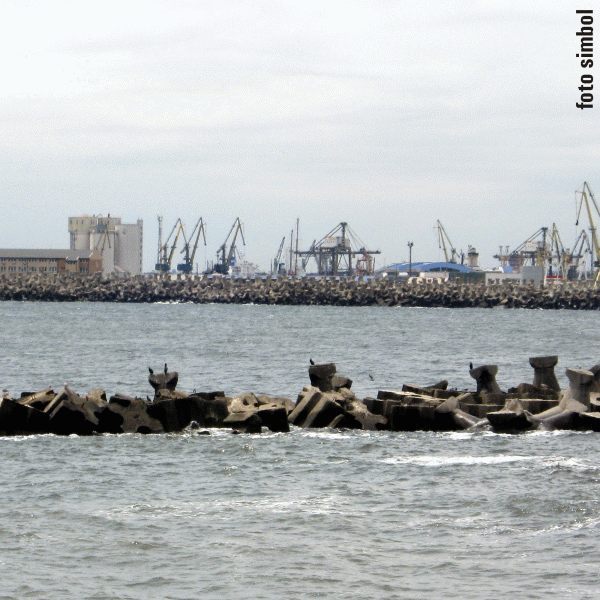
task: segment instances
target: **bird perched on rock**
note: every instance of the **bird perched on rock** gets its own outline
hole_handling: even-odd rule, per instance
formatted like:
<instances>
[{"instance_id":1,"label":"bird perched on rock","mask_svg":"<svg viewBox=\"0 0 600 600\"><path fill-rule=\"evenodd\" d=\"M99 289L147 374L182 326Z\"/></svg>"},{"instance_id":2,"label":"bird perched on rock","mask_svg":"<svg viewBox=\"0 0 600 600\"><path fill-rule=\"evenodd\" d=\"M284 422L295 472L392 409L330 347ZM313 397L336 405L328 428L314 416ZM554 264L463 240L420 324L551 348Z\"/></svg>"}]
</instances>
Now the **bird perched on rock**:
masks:
<instances>
[{"instance_id":1,"label":"bird perched on rock","mask_svg":"<svg viewBox=\"0 0 600 600\"><path fill-rule=\"evenodd\" d=\"M152 368L148 367L149 373L152 375L154 372Z\"/></svg>"},{"instance_id":2,"label":"bird perched on rock","mask_svg":"<svg viewBox=\"0 0 600 600\"><path fill-rule=\"evenodd\" d=\"M469 364L469 369L472 370L473 370L473 364L471 361Z\"/></svg>"},{"instance_id":3,"label":"bird perched on rock","mask_svg":"<svg viewBox=\"0 0 600 600\"><path fill-rule=\"evenodd\" d=\"M313 359L311 358L309 359L310 365L315 365L315 363Z\"/></svg>"},{"instance_id":4,"label":"bird perched on rock","mask_svg":"<svg viewBox=\"0 0 600 600\"><path fill-rule=\"evenodd\" d=\"M164 372L166 375L168 371L167 364L167 363L165 363L164 368Z\"/></svg>"}]
</instances>

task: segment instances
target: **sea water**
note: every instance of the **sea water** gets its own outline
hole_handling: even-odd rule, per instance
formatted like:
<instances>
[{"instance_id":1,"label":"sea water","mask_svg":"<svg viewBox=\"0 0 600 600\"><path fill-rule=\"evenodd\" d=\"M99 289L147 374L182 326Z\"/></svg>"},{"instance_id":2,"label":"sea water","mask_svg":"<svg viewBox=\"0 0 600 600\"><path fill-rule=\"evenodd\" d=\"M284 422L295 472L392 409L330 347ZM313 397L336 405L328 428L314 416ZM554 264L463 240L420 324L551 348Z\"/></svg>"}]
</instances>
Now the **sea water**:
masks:
<instances>
[{"instance_id":1,"label":"sea water","mask_svg":"<svg viewBox=\"0 0 600 600\"><path fill-rule=\"evenodd\" d=\"M599 587L600 475L599 434L570 432L499 435L484 431L439 434L308 430L294 429L288 434L237 435L214 429L210 434L0 437L2 501L0 505L0 599L247 599L542 598L596 598ZM147 368L177 370L182 391L223 390L229 397L248 391L295 398L308 381L308 362L335 362L340 374L350 377L357 397L376 396L378 389L400 389L403 383L426 385L446 378L457 389L475 388L467 365L498 364L498 382L502 390L533 379L528 357L558 354L557 377L564 388L566 366L588 368L599 362L600 314L593 312L457 309L230 306L178 304L151 305L20 303L0 303L0 385L12 395L67 384L81 394L102 387L108 394L151 395Z\"/></svg>"}]
</instances>

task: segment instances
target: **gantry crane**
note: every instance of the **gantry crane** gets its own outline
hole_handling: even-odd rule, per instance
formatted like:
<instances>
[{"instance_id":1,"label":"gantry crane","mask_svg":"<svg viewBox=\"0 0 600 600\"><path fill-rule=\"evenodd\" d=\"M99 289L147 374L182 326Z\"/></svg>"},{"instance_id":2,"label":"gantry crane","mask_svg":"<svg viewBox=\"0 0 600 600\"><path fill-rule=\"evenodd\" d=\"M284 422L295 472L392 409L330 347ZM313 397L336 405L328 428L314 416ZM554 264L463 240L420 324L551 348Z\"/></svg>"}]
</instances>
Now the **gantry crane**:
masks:
<instances>
[{"instance_id":1,"label":"gantry crane","mask_svg":"<svg viewBox=\"0 0 600 600\"><path fill-rule=\"evenodd\" d=\"M520 268L528 263L532 265L544 265L547 259L549 253L547 245L547 237L548 227L541 227L514 250L509 255L507 246L504 254L500 246L501 252L493 257L500 260L502 266L510 265L516 273L520 273ZM541 236L541 241L535 241Z\"/></svg>"},{"instance_id":2,"label":"gantry crane","mask_svg":"<svg viewBox=\"0 0 600 600\"><path fill-rule=\"evenodd\" d=\"M195 257L201 233L206 247L205 224L201 216L200 218L190 235L189 240L186 236L184 230L182 231L185 243L181 253L185 253L184 262L177 265L177 270L186 273L192 272ZM192 251L190 253L190 245L194 237L194 233L196 235Z\"/></svg>"},{"instance_id":3,"label":"gantry crane","mask_svg":"<svg viewBox=\"0 0 600 600\"><path fill-rule=\"evenodd\" d=\"M217 262L214 266L214 272L222 274L228 274L234 258L236 250L236 244L237 236L240 235L243 243L245 246L245 242L242 223L238 217L234 223L225 241L217 251ZM227 244L231 236L232 238L228 252L227 249Z\"/></svg>"},{"instance_id":4,"label":"gantry crane","mask_svg":"<svg viewBox=\"0 0 600 600\"><path fill-rule=\"evenodd\" d=\"M351 260L358 256L361 262L360 267L365 270L364 274L372 275L374 271L374 259L372 255L380 254L380 251L367 250L364 244L352 230L346 222L342 222L318 242L314 242L308 251L296 251L295 255L303 257L302 262L304 268L310 258L314 258L317 264L318 275L351 276L356 274L356 269Z\"/></svg>"},{"instance_id":5,"label":"gantry crane","mask_svg":"<svg viewBox=\"0 0 600 600\"><path fill-rule=\"evenodd\" d=\"M439 248L443 248L444 253L446 262L451 263L456 263L459 255L456 249L453 245L446 231L441 222L438 219L437 222L436 228L438 231L438 240Z\"/></svg>"},{"instance_id":6,"label":"gantry crane","mask_svg":"<svg viewBox=\"0 0 600 600\"><path fill-rule=\"evenodd\" d=\"M156 271L165 272L170 271L174 253L179 236L185 228L180 218L178 218L166 241L162 245L162 217L159 217L159 237L158 260L155 266ZM169 243L175 232L175 236L169 251Z\"/></svg>"}]
</instances>

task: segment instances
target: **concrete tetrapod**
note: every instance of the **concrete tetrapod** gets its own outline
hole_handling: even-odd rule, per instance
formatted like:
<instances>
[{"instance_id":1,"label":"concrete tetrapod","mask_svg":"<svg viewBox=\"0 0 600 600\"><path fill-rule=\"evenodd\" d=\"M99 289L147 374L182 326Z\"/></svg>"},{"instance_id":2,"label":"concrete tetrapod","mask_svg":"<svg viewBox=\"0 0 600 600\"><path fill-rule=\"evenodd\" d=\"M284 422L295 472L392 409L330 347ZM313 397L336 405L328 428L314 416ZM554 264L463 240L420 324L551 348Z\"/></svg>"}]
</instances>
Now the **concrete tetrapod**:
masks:
<instances>
[{"instance_id":1,"label":"concrete tetrapod","mask_svg":"<svg viewBox=\"0 0 600 600\"><path fill-rule=\"evenodd\" d=\"M480 419L461 410L459 397L456 396L445 400L434 410L439 421L444 414L451 418L447 421L447 430L468 429L485 421L485 419Z\"/></svg>"},{"instance_id":2,"label":"concrete tetrapod","mask_svg":"<svg viewBox=\"0 0 600 600\"><path fill-rule=\"evenodd\" d=\"M508 399L504 408L499 411L495 411L487 413L487 419L490 423L494 431L498 433L511 433L533 429L537 429L539 425L539 421L528 411L524 409L521 403L518 399Z\"/></svg>"},{"instance_id":3,"label":"concrete tetrapod","mask_svg":"<svg viewBox=\"0 0 600 600\"><path fill-rule=\"evenodd\" d=\"M333 363L326 363L324 364L311 364L309 367L309 375L311 386L318 388L321 392L328 392L333 390L333 379L336 374L336 365Z\"/></svg>"},{"instance_id":4,"label":"concrete tetrapod","mask_svg":"<svg viewBox=\"0 0 600 600\"><path fill-rule=\"evenodd\" d=\"M594 392L596 393L600 392L600 364L596 364L588 370L593 373L594 377L594 381L592 383L590 387L590 392Z\"/></svg>"},{"instance_id":5,"label":"concrete tetrapod","mask_svg":"<svg viewBox=\"0 0 600 600\"><path fill-rule=\"evenodd\" d=\"M159 395L160 390L167 390L171 392L175 391L178 381L178 372L169 372L168 369L167 364L165 363L163 372L159 374L155 374L151 368L149 368L150 374L148 378L148 381L155 391L155 400Z\"/></svg>"},{"instance_id":6,"label":"concrete tetrapod","mask_svg":"<svg viewBox=\"0 0 600 600\"><path fill-rule=\"evenodd\" d=\"M542 357L530 357L529 360L530 365L534 368L534 375L533 386L540 388L546 386L553 390L560 391L560 386L554 372L554 368L558 362L558 356L546 356Z\"/></svg>"},{"instance_id":7,"label":"concrete tetrapod","mask_svg":"<svg viewBox=\"0 0 600 600\"><path fill-rule=\"evenodd\" d=\"M590 395L590 389L594 379L594 375L591 371L575 368L566 368L566 374L569 380L569 387L556 407L547 410L534 416L540 423L540 427L547 430L560 429L576 429L582 427L581 419L579 415L589 411L591 406Z\"/></svg>"},{"instance_id":8,"label":"concrete tetrapod","mask_svg":"<svg viewBox=\"0 0 600 600\"><path fill-rule=\"evenodd\" d=\"M498 369L498 365L483 365L469 370L471 377L475 379L477 383L477 394L503 394L495 379Z\"/></svg>"}]
</instances>

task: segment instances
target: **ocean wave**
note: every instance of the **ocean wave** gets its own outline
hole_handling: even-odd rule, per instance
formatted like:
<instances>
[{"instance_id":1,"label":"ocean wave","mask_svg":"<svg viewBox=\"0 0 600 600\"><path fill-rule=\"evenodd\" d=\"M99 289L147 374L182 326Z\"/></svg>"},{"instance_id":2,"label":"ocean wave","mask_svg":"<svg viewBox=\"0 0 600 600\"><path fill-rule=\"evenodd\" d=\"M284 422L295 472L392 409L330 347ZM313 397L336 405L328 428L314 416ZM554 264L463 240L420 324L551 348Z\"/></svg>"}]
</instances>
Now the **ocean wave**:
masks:
<instances>
[{"instance_id":1,"label":"ocean wave","mask_svg":"<svg viewBox=\"0 0 600 600\"><path fill-rule=\"evenodd\" d=\"M380 462L391 464L408 464L429 467L434 467L458 465L488 465L509 463L534 461L540 458L536 456L507 455L487 456L453 456L431 455L425 455L423 456L409 457L401 456L384 458Z\"/></svg>"}]
</instances>

